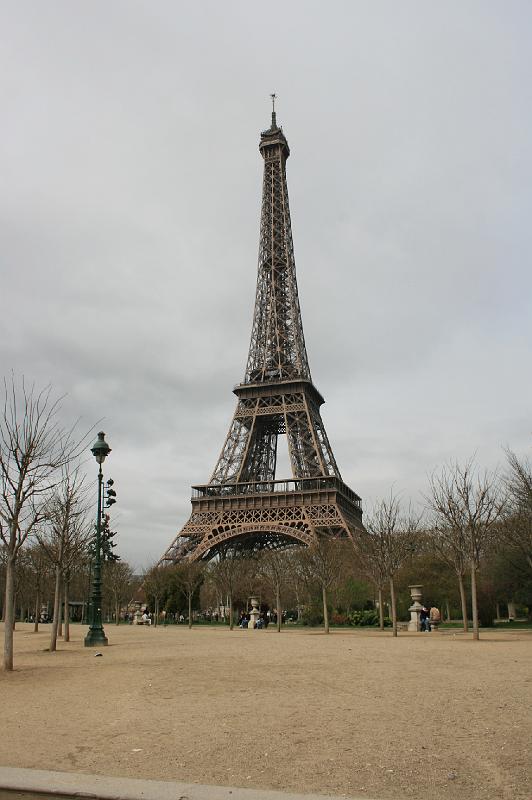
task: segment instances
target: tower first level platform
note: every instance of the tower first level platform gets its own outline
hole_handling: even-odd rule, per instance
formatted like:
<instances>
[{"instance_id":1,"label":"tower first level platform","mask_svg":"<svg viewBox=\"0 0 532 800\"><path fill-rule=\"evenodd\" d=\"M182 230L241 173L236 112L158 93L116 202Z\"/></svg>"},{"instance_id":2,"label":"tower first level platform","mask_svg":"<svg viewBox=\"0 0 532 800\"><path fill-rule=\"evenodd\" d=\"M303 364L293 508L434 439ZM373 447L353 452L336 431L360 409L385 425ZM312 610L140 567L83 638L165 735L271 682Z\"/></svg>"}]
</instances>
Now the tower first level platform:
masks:
<instances>
[{"instance_id":1,"label":"tower first level platform","mask_svg":"<svg viewBox=\"0 0 532 800\"><path fill-rule=\"evenodd\" d=\"M173 563L188 558L197 559L208 558L223 545L229 543L236 549L254 550L297 543L310 546L319 533L337 537L351 536L354 529L362 524L361 499L337 477L321 477L297 480L254 482L193 486L192 515L161 561Z\"/></svg>"}]
</instances>

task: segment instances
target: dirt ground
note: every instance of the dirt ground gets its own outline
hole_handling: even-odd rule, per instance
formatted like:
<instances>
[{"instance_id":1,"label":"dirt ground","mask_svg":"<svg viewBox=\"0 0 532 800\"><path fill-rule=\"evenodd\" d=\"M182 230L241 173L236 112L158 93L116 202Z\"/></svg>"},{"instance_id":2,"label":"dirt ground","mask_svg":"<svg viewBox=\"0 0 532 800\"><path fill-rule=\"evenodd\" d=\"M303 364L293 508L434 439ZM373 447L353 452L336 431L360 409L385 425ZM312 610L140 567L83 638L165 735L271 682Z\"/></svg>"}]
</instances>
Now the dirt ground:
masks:
<instances>
[{"instance_id":1,"label":"dirt ground","mask_svg":"<svg viewBox=\"0 0 532 800\"><path fill-rule=\"evenodd\" d=\"M49 630L33 634L30 625L17 625L15 673L0 673L1 760L3 765L154 779L398 799L435 800L525 799L531 797L532 632L487 632L478 644L460 633L402 634L394 641L389 632L348 630L327 635L310 630L256 631L177 627L105 626L110 642L100 658L81 644L86 629L73 625L72 643L60 643L58 653L47 653Z\"/></svg>"}]
</instances>

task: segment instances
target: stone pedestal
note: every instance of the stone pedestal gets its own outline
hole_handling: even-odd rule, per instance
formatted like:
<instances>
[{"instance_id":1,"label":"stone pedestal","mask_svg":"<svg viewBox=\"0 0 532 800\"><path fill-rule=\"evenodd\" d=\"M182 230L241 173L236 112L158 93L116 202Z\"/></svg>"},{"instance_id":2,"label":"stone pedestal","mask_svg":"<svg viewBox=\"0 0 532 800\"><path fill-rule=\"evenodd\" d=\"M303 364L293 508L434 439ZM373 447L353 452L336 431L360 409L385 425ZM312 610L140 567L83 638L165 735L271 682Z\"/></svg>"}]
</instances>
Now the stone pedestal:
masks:
<instances>
[{"instance_id":1,"label":"stone pedestal","mask_svg":"<svg viewBox=\"0 0 532 800\"><path fill-rule=\"evenodd\" d=\"M260 617L259 604L257 598L251 598L250 601L252 608L249 614L250 620L249 618L248 630L252 630L256 628L256 623Z\"/></svg>"},{"instance_id":2,"label":"stone pedestal","mask_svg":"<svg viewBox=\"0 0 532 800\"><path fill-rule=\"evenodd\" d=\"M420 613L423 607L420 601L421 601L422 593L421 594L422 585L413 585L409 587L413 603L408 609L411 615L411 618L408 624L408 630L410 631L419 632L420 628Z\"/></svg>"}]
</instances>

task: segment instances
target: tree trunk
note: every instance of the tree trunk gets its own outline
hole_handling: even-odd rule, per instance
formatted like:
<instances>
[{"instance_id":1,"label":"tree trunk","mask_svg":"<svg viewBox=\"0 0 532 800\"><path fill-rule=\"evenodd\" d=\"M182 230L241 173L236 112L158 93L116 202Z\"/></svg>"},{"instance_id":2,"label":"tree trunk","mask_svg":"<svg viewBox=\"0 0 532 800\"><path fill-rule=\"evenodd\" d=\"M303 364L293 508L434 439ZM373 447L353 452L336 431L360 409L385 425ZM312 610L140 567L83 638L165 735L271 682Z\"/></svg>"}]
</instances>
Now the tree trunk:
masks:
<instances>
[{"instance_id":1,"label":"tree trunk","mask_svg":"<svg viewBox=\"0 0 532 800\"><path fill-rule=\"evenodd\" d=\"M397 617L396 602L394 584L393 577L390 577L389 582L390 590L390 594L392 614L392 620L393 636L397 637L398 633L397 628Z\"/></svg>"},{"instance_id":2,"label":"tree trunk","mask_svg":"<svg viewBox=\"0 0 532 800\"><path fill-rule=\"evenodd\" d=\"M234 628L233 611L233 599L231 594L229 597L229 625L231 632Z\"/></svg>"},{"instance_id":3,"label":"tree trunk","mask_svg":"<svg viewBox=\"0 0 532 800\"><path fill-rule=\"evenodd\" d=\"M120 603L118 602L116 602L115 607L115 613L116 621L116 625L119 625L120 623Z\"/></svg>"},{"instance_id":4,"label":"tree trunk","mask_svg":"<svg viewBox=\"0 0 532 800\"><path fill-rule=\"evenodd\" d=\"M277 619L277 632L281 632L282 613L281 608L280 587L278 583L276 586L276 597Z\"/></svg>"},{"instance_id":5,"label":"tree trunk","mask_svg":"<svg viewBox=\"0 0 532 800\"><path fill-rule=\"evenodd\" d=\"M479 626L478 615L477 596L476 573L476 566L472 558L471 567L471 591L472 607L473 629L473 640L479 640Z\"/></svg>"},{"instance_id":6,"label":"tree trunk","mask_svg":"<svg viewBox=\"0 0 532 800\"><path fill-rule=\"evenodd\" d=\"M500 605L498 601L496 604L496 618L497 622L499 622L501 621L500 610Z\"/></svg>"},{"instance_id":7,"label":"tree trunk","mask_svg":"<svg viewBox=\"0 0 532 800\"><path fill-rule=\"evenodd\" d=\"M463 575L460 573L458 573L458 578L462 611L463 625L464 632L467 633L469 628L468 623L468 618L467 605L464 585L463 580Z\"/></svg>"},{"instance_id":8,"label":"tree trunk","mask_svg":"<svg viewBox=\"0 0 532 800\"><path fill-rule=\"evenodd\" d=\"M449 601L448 599L445 600L446 612L446 622L450 622L451 620L450 608Z\"/></svg>"},{"instance_id":9,"label":"tree trunk","mask_svg":"<svg viewBox=\"0 0 532 800\"><path fill-rule=\"evenodd\" d=\"M192 594L193 593L189 592L188 597L188 628L191 629L192 627Z\"/></svg>"},{"instance_id":10,"label":"tree trunk","mask_svg":"<svg viewBox=\"0 0 532 800\"><path fill-rule=\"evenodd\" d=\"M154 624L156 627L158 623L159 607L159 599L157 598L155 599L154 618Z\"/></svg>"},{"instance_id":11,"label":"tree trunk","mask_svg":"<svg viewBox=\"0 0 532 800\"><path fill-rule=\"evenodd\" d=\"M383 596L382 587L379 587L378 590L379 617L379 629L384 632L384 611Z\"/></svg>"},{"instance_id":12,"label":"tree trunk","mask_svg":"<svg viewBox=\"0 0 532 800\"><path fill-rule=\"evenodd\" d=\"M61 594L60 597L58 615L58 635L63 638L63 605L61 601ZM61 579L61 593L62 591L62 585L63 581Z\"/></svg>"},{"instance_id":13,"label":"tree trunk","mask_svg":"<svg viewBox=\"0 0 532 800\"><path fill-rule=\"evenodd\" d=\"M34 633L38 633L39 629L40 604L40 592L38 587L36 593L35 608L34 629Z\"/></svg>"},{"instance_id":14,"label":"tree trunk","mask_svg":"<svg viewBox=\"0 0 532 800\"><path fill-rule=\"evenodd\" d=\"M329 621L327 603L327 593L325 585L322 585L322 596L323 604L324 626L324 632L329 635Z\"/></svg>"},{"instance_id":15,"label":"tree trunk","mask_svg":"<svg viewBox=\"0 0 532 800\"><path fill-rule=\"evenodd\" d=\"M6 566L5 591L5 602L4 606L5 612L4 639L4 669L7 671L13 671L13 636L14 614L14 577L15 559L7 557Z\"/></svg>"},{"instance_id":16,"label":"tree trunk","mask_svg":"<svg viewBox=\"0 0 532 800\"><path fill-rule=\"evenodd\" d=\"M70 624L69 601L69 585L67 580L65 580L64 585L64 641L69 643L70 639Z\"/></svg>"},{"instance_id":17,"label":"tree trunk","mask_svg":"<svg viewBox=\"0 0 532 800\"><path fill-rule=\"evenodd\" d=\"M16 606L17 600L16 596L16 592L15 590L13 597L13 617L12 626L13 632L16 628Z\"/></svg>"},{"instance_id":18,"label":"tree trunk","mask_svg":"<svg viewBox=\"0 0 532 800\"><path fill-rule=\"evenodd\" d=\"M57 639L59 627L60 606L61 586L61 571L59 566L56 566L56 576L55 585L54 602L53 617L50 642L50 652L55 652L57 648Z\"/></svg>"}]
</instances>

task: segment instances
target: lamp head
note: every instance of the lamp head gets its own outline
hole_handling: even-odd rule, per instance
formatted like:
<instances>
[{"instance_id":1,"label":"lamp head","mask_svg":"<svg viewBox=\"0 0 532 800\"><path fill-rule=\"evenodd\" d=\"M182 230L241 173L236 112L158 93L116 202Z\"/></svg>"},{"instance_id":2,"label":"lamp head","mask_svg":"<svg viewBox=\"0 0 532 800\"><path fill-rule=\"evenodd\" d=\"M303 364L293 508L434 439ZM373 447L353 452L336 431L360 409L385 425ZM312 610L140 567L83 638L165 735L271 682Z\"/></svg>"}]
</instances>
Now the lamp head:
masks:
<instances>
[{"instance_id":1,"label":"lamp head","mask_svg":"<svg viewBox=\"0 0 532 800\"><path fill-rule=\"evenodd\" d=\"M98 437L96 441L91 448L91 451L95 458L98 464L102 464L107 456L111 451L111 449L108 444L105 440L105 433L102 431L98 433Z\"/></svg>"}]
</instances>

